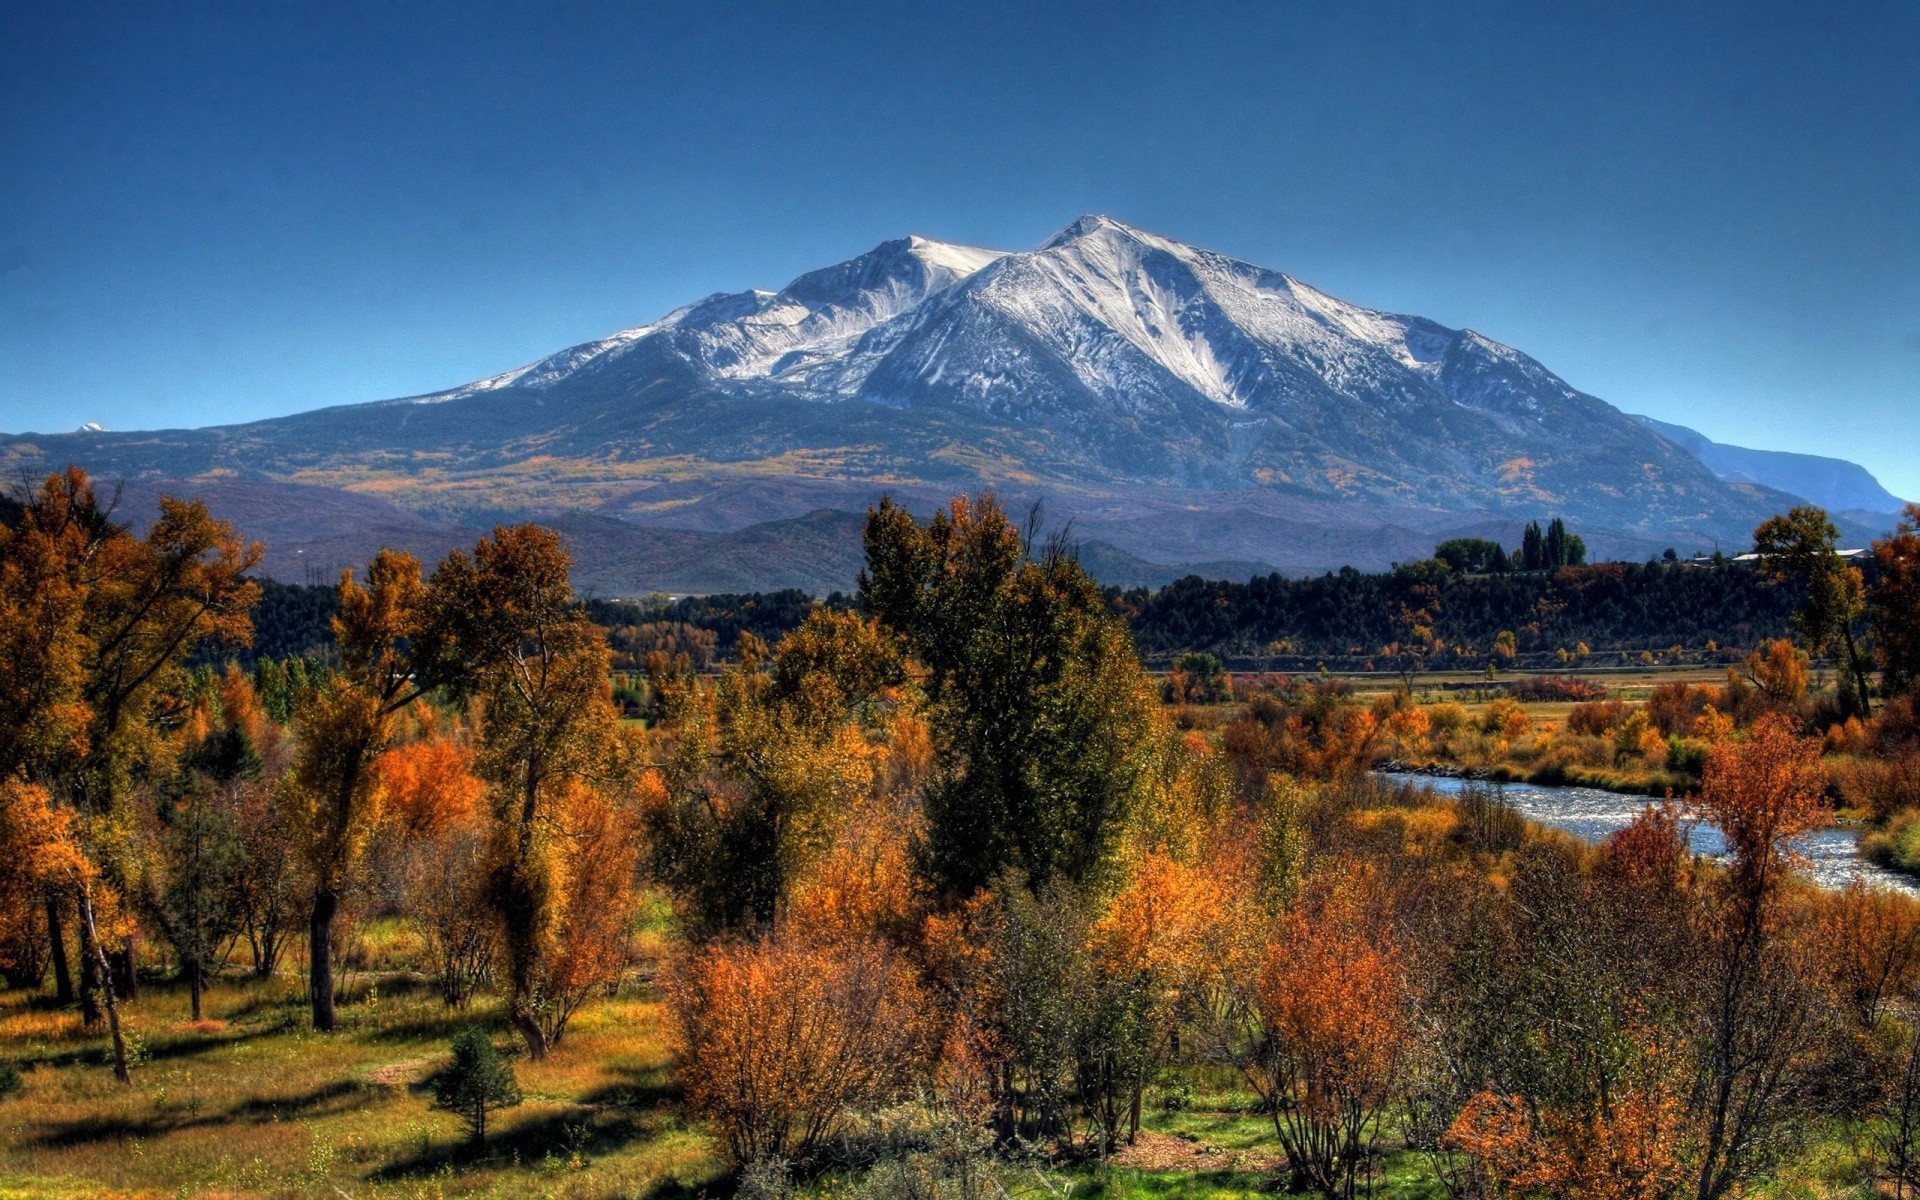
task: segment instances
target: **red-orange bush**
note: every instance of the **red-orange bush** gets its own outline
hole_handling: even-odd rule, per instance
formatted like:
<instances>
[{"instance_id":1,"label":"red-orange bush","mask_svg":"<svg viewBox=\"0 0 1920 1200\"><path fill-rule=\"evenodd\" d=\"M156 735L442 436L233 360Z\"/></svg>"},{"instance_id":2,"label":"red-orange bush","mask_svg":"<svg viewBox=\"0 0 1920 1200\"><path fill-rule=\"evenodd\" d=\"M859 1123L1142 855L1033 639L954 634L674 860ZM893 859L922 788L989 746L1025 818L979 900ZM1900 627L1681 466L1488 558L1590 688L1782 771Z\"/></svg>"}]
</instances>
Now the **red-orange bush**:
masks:
<instances>
[{"instance_id":1,"label":"red-orange bush","mask_svg":"<svg viewBox=\"0 0 1920 1200\"><path fill-rule=\"evenodd\" d=\"M911 1087L929 1058L930 1030L920 989L910 968L881 943L869 942L826 948L771 937L757 943L711 946L685 966L670 995L680 1035L679 1076L692 1106L715 1121L736 1163L771 1157L807 1160L830 1138L850 1111L895 1100Z\"/></svg>"}]
</instances>

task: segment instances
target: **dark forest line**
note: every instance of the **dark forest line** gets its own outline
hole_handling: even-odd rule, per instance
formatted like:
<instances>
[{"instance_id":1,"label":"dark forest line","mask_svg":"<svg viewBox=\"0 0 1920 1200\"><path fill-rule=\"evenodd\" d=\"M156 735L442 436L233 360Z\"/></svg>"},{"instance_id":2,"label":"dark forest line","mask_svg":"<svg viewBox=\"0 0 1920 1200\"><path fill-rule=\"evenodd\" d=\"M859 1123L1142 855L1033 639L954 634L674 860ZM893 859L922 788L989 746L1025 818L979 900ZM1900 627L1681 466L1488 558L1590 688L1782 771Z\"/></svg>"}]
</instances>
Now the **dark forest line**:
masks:
<instances>
[{"instance_id":1,"label":"dark forest line","mask_svg":"<svg viewBox=\"0 0 1920 1200\"><path fill-rule=\"evenodd\" d=\"M1608 563L1492 574L1463 573L1431 559L1375 574L1350 569L1302 579L1271 575L1240 582L1185 578L1159 589L1107 589L1109 604L1126 622L1142 654L1154 659L1197 651L1293 667L1310 658L1345 662L1417 656L1425 665L1467 664L1492 656L1551 657L1645 651L1729 652L1787 635L1798 592L1740 564ZM618 665L638 667L648 649L686 649L701 666L730 656L742 632L772 643L801 624L814 607L847 608L852 600L836 594L823 602L795 588L778 592L628 600L587 599L589 619L609 630ZM336 589L263 581L252 647L208 647L201 656L209 661L328 655Z\"/></svg>"}]
</instances>

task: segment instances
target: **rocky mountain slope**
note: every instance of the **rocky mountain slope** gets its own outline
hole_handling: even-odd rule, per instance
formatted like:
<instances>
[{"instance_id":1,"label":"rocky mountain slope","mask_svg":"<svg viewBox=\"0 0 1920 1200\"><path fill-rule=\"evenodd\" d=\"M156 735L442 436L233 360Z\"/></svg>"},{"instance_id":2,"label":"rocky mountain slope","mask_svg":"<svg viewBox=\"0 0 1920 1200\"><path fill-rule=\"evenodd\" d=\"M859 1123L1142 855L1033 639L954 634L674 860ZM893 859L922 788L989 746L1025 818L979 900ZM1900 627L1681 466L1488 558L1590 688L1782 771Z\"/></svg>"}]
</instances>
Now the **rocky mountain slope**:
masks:
<instances>
[{"instance_id":1,"label":"rocky mountain slope","mask_svg":"<svg viewBox=\"0 0 1920 1200\"><path fill-rule=\"evenodd\" d=\"M1724 479L1674 441L1564 382L1528 356L1471 331L1355 306L1275 272L1090 215L1031 252L1002 253L908 237L770 291L715 295L644 325L450 391L205 430L0 437L0 462L16 474L74 462L148 490L214 490L243 527L273 536L273 564L356 561L380 539L430 549L495 520L538 516L569 528L586 577L603 593L850 582L852 562L825 531L887 490L919 509L984 486L1072 528L1119 572L1146 576L1205 562L1212 570L1365 568L1426 553L1436 538L1469 532L1515 540L1524 520L1563 515L1603 554L1736 542L1791 498L1756 482ZM380 504L378 521L353 506Z\"/></svg>"}]
</instances>

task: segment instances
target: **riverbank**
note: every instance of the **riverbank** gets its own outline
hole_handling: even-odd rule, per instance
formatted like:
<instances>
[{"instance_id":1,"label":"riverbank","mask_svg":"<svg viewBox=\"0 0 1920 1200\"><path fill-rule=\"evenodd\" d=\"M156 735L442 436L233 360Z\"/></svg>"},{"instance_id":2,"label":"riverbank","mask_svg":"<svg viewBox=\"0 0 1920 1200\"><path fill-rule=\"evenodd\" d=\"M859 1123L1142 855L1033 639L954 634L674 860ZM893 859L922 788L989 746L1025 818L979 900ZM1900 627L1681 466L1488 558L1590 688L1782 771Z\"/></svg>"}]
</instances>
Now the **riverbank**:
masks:
<instances>
[{"instance_id":1,"label":"riverbank","mask_svg":"<svg viewBox=\"0 0 1920 1200\"><path fill-rule=\"evenodd\" d=\"M1672 772L1615 772L1558 763L1549 764L1537 769L1522 768L1509 763L1498 763L1485 767L1469 767L1441 760L1402 760L1394 759L1376 765L1375 770L1383 774L1429 777L1501 784L1527 784L1548 787L1579 787L1631 796L1662 798L1669 795L1678 798L1698 789L1699 781L1691 776Z\"/></svg>"},{"instance_id":2,"label":"riverbank","mask_svg":"<svg viewBox=\"0 0 1920 1200\"><path fill-rule=\"evenodd\" d=\"M1597 843L1631 823L1646 808L1649 798L1642 794L1616 792L1580 786L1534 784L1529 782L1469 779L1460 775L1425 775L1438 793L1453 794L1480 783L1499 785L1501 801L1531 823L1565 831L1587 842ZM1859 825L1832 824L1794 839L1791 845L1803 873L1822 887L1841 889L1855 882L1920 896L1920 879L1870 857L1864 850ZM1687 820L1685 825L1691 852L1713 860L1722 857L1727 849L1719 831L1705 821Z\"/></svg>"}]
</instances>

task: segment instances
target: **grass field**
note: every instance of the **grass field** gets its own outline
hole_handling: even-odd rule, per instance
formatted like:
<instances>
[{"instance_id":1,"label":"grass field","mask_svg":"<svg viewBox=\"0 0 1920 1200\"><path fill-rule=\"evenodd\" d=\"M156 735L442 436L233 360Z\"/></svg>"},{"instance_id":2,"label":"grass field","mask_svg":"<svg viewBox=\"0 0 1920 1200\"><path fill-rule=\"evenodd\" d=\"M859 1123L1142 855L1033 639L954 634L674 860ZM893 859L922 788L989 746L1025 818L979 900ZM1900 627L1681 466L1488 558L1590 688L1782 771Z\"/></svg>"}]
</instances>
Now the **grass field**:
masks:
<instances>
[{"instance_id":1,"label":"grass field","mask_svg":"<svg viewBox=\"0 0 1920 1200\"><path fill-rule=\"evenodd\" d=\"M57 1010L28 994L0 992L0 1047L24 1068L24 1093L0 1103L0 1197L344 1196L349 1197L629 1197L656 1200L732 1193L716 1144L683 1119L669 1075L662 1007L643 991L588 1005L549 1061L515 1063L526 1102L499 1115L484 1156L468 1151L457 1119L431 1108L428 1084L457 1028L474 1021L489 1027L502 1048L512 1043L498 1011L481 1001L468 1015L448 1011L429 987L389 974L354 976L344 989L340 1030L331 1036L307 1032L304 995L295 979L221 983L207 995L208 1021L189 1023L184 990L149 984L126 1015L136 1063L132 1088L113 1081L102 1038L83 1033L76 1013ZM1246 1111L1250 1096L1202 1093L1181 1112L1149 1111L1142 1143L1107 1165L1029 1167L1011 1173L1012 1194L1129 1200L1166 1197L1224 1200L1277 1195L1271 1125ZM1440 1196L1423 1157L1393 1154L1376 1195L1402 1200ZM823 1199L851 1194L855 1180L831 1173L800 1187L799 1195ZM404 944L390 929L382 942Z\"/></svg>"},{"instance_id":2,"label":"grass field","mask_svg":"<svg viewBox=\"0 0 1920 1200\"><path fill-rule=\"evenodd\" d=\"M432 1109L425 1082L444 1060L452 1032L471 1020L490 1026L503 1048L510 1040L496 1011L479 1001L469 1015L452 1012L425 985L363 975L349 982L336 1035L307 1033L303 992L292 979L217 986L208 997L208 1022L188 1023L184 990L146 987L126 1016L138 1063L131 1089L114 1083L100 1038L83 1035L75 1013L52 1011L20 993L0 993L0 1046L24 1068L24 1093L0 1103L0 1197L225 1195L667 1197L692 1195L722 1174L710 1140L681 1121L669 1087L661 1006L646 995L625 995L591 1005L576 1018L561 1049L544 1063L516 1063L525 1103L501 1114L484 1158L467 1152L457 1120Z\"/></svg>"}]
</instances>

